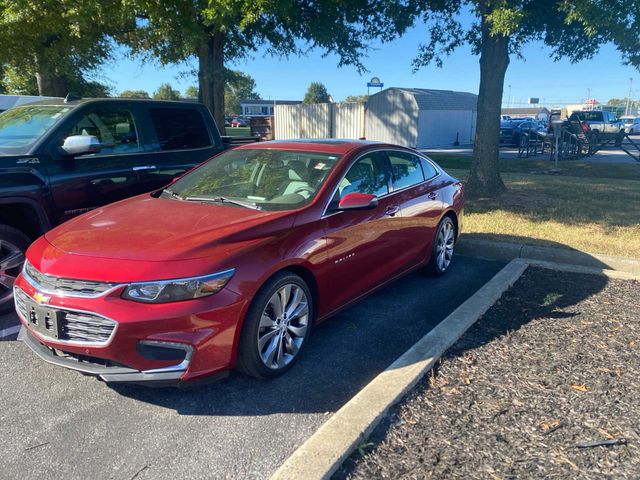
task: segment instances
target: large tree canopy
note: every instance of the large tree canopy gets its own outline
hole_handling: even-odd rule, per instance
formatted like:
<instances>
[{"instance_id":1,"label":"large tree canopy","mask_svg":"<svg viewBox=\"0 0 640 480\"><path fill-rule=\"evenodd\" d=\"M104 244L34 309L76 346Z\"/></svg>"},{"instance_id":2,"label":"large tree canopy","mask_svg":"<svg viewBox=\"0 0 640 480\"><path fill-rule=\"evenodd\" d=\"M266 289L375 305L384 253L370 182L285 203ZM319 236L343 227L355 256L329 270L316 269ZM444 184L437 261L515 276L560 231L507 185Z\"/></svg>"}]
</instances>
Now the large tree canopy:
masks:
<instances>
[{"instance_id":1,"label":"large tree canopy","mask_svg":"<svg viewBox=\"0 0 640 480\"><path fill-rule=\"evenodd\" d=\"M98 2L79 2L75 0L0 0L0 62L7 78L4 82L15 86L15 90L33 90L34 83L40 95L64 96L71 90L81 90L85 93L104 93L108 92L99 84L85 80L110 56L112 45L109 37L135 25L120 14L122 10L120 0L102 0Z\"/></svg>"},{"instance_id":2,"label":"large tree canopy","mask_svg":"<svg viewBox=\"0 0 640 480\"><path fill-rule=\"evenodd\" d=\"M138 17L138 28L126 38L134 52L146 54L151 59L158 59L162 64L180 62L198 59L199 99L210 108L219 124L224 121L224 88L227 70L225 65L254 53L263 46L269 54L285 56L303 52L312 47L338 54L340 64L352 64L362 69L361 52L367 49L368 39L379 36L389 38L404 30L413 20L397 13L399 3L364 0L354 0L349 2L322 0L314 2L302 0L176 0L170 3L153 0L126 0L126 4Z\"/></svg>"},{"instance_id":3,"label":"large tree canopy","mask_svg":"<svg viewBox=\"0 0 640 480\"><path fill-rule=\"evenodd\" d=\"M523 46L532 41L541 41L547 46L553 59L567 58L574 62L593 57L603 44L613 43L620 53L621 61L636 67L640 66L640 0L442 0L435 2L424 0L410 0L411 16L422 18L428 26L427 42L421 46L414 64L416 68L432 63L441 66L444 58L463 44L471 44L475 53L480 55L480 80L477 125L473 161L467 188L472 195L491 195L499 193L505 188L498 170L499 115L505 75L511 56L520 54ZM470 11L475 21L467 27L463 18Z\"/></svg>"}]
</instances>

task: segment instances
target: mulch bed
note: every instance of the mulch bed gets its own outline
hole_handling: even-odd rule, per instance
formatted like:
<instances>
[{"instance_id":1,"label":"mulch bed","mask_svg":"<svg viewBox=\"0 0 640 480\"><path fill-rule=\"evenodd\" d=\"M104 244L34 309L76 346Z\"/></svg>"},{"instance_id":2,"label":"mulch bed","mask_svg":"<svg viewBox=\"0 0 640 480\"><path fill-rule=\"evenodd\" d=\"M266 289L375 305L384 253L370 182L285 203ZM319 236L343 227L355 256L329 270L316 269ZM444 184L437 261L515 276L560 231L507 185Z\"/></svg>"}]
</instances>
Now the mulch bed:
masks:
<instances>
[{"instance_id":1,"label":"mulch bed","mask_svg":"<svg viewBox=\"0 0 640 480\"><path fill-rule=\"evenodd\" d=\"M640 479L640 282L530 268L510 290L442 358L438 367L419 384L344 464L333 478L369 479L373 478L508 479L537 478ZM615 445L583 446L599 441L619 442Z\"/></svg>"}]
</instances>

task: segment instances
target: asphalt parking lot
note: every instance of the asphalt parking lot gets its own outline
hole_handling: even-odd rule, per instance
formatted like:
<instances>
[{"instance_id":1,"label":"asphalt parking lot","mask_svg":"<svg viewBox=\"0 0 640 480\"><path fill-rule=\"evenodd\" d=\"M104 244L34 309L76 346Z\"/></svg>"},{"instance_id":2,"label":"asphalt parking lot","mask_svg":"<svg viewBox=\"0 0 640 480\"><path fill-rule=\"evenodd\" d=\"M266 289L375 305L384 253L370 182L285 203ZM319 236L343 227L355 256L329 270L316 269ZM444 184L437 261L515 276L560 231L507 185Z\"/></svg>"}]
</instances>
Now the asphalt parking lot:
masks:
<instances>
[{"instance_id":1,"label":"asphalt parking lot","mask_svg":"<svg viewBox=\"0 0 640 480\"><path fill-rule=\"evenodd\" d=\"M259 381L236 374L221 382L187 389L152 389L136 386L108 386L92 378L44 363L11 336L0 341L0 451L2 461L1 478L91 478L95 479L196 478L266 478L333 413L382 370L484 284L502 267L503 263L457 256L446 276L437 279L426 277L418 273L407 276L329 320L315 330L304 356L296 367L284 376L272 381ZM0 330L7 331L18 322L11 314L0 319Z\"/></svg>"}]
</instances>

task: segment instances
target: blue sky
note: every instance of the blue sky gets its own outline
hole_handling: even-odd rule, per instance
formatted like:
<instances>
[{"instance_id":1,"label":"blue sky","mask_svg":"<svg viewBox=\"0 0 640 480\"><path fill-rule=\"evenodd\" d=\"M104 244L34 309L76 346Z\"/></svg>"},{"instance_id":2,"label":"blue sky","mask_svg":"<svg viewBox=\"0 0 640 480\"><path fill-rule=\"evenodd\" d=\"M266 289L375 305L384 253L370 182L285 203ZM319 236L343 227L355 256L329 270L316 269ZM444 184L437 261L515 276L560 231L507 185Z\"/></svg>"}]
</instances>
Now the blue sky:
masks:
<instances>
[{"instance_id":1,"label":"blue sky","mask_svg":"<svg viewBox=\"0 0 640 480\"><path fill-rule=\"evenodd\" d=\"M361 76L353 66L337 68L338 60L333 54L323 58L321 51L314 51L307 56L284 59L266 57L261 53L228 66L249 74L255 79L258 93L265 99L301 100L309 84L314 81L323 82L336 102L350 95L367 94L366 82L373 76L379 77L386 86L447 89L477 93L479 82L479 70L478 57L472 55L468 47L461 48L445 60L444 67L440 69L434 66L424 67L413 74L411 63L417 52L417 46L425 37L425 27L421 26L412 29L403 37L391 43L373 45L364 62L369 71ZM580 102L589 96L603 102L613 97L621 98L629 95L630 79L634 78L632 98L640 98L640 72L631 67L622 65L619 53L610 45L604 46L594 59L574 64L564 60L556 63L549 58L549 50L540 43L529 43L523 51L525 61L512 56L505 82L503 105L509 102L509 85L511 85L511 106L525 105L529 97L538 97L546 104L554 106ZM168 82L181 91L197 82L194 76L183 74L195 68L195 63L166 67L127 58L123 51L119 51L116 60L103 68L101 80L111 84L116 92L128 89L141 89L152 93L161 83Z\"/></svg>"}]
</instances>

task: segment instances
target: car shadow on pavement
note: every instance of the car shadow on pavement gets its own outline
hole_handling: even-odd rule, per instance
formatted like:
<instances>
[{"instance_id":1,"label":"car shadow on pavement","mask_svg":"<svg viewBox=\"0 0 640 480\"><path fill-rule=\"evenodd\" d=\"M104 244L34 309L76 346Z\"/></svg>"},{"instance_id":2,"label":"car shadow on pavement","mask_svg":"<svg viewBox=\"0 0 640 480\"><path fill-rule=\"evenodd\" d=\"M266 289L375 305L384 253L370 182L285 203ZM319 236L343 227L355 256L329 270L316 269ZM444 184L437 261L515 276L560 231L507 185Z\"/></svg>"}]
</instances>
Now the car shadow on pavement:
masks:
<instances>
[{"instance_id":1,"label":"car shadow on pavement","mask_svg":"<svg viewBox=\"0 0 640 480\"><path fill-rule=\"evenodd\" d=\"M408 275L330 319L316 328L304 354L297 365L282 377L269 380L257 380L232 372L229 378L217 383L178 389L152 389L144 386L124 385L112 385L113 390L127 397L172 409L183 415L265 415L277 413L328 413L336 411L363 387L475 292L503 267L506 263L463 256L458 256L447 275L439 278L429 278L420 273ZM548 315L552 315L557 305L568 306L600 291L607 283L607 277L593 275L585 287L566 292L556 298L557 285L547 285L548 297L542 298L521 299L524 302L548 302ZM499 324L476 339L478 346L506 333ZM523 316L518 319L518 327L529 322L532 317Z\"/></svg>"},{"instance_id":2,"label":"car shadow on pavement","mask_svg":"<svg viewBox=\"0 0 640 480\"><path fill-rule=\"evenodd\" d=\"M172 409L184 415L265 415L277 413L322 413L336 411L364 386L476 291L503 267L504 263L457 256L447 274L438 278L432 278L417 272L400 279L316 327L304 353L297 365L281 377L269 380L258 380L233 372L230 377L220 382L179 389L158 389L132 385L112 385L113 389L124 396Z\"/></svg>"}]
</instances>

